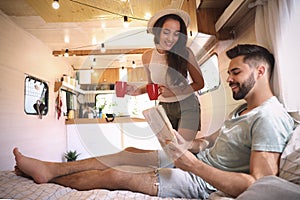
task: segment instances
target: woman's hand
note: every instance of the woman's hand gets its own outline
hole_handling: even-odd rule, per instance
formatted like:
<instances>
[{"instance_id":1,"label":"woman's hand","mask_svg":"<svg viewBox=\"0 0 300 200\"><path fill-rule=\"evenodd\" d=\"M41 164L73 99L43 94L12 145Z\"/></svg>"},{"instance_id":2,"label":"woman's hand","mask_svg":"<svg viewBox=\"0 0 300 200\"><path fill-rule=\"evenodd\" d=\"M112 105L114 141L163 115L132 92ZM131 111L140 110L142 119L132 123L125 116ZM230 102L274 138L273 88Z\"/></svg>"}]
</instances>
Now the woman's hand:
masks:
<instances>
[{"instance_id":1,"label":"woman's hand","mask_svg":"<svg viewBox=\"0 0 300 200\"><path fill-rule=\"evenodd\" d=\"M162 85L161 85L159 85L159 94L163 96L164 97L171 97L176 95L167 87Z\"/></svg>"},{"instance_id":2,"label":"woman's hand","mask_svg":"<svg viewBox=\"0 0 300 200\"><path fill-rule=\"evenodd\" d=\"M138 86L131 84L127 84L126 93L127 95L136 96L142 94L141 91L140 87L139 89Z\"/></svg>"}]
</instances>

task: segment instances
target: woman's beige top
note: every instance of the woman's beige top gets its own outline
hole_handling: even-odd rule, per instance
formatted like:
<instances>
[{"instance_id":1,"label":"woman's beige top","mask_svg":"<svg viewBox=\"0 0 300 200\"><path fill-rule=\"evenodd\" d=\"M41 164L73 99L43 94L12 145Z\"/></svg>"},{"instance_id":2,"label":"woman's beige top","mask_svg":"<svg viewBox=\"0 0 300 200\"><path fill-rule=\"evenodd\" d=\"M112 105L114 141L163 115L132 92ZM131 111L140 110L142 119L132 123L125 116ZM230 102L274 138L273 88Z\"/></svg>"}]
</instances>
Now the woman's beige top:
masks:
<instances>
[{"instance_id":1,"label":"woman's beige top","mask_svg":"<svg viewBox=\"0 0 300 200\"><path fill-rule=\"evenodd\" d=\"M170 76L167 74L168 66L166 60L166 55L164 54L159 53L155 47L152 52L151 60L150 61L149 66L150 76L153 83L156 83L160 85L163 85L171 89L172 88L177 86L172 85ZM161 102L174 102L182 100L191 95L189 94L185 95L180 95L171 97L167 97L167 98L160 95L157 99ZM186 80L179 85L180 86L187 85L189 84L187 79L183 79ZM181 76L183 76L179 73L175 73L176 75Z\"/></svg>"}]
</instances>

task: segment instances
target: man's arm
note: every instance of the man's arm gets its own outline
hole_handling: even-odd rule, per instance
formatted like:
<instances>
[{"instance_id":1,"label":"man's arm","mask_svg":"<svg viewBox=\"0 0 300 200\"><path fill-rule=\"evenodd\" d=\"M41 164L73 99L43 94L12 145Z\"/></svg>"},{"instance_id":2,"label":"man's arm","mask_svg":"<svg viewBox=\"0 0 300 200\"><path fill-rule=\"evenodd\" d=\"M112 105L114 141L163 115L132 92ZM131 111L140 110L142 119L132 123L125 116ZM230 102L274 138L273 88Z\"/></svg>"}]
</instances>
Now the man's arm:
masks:
<instances>
[{"instance_id":1,"label":"man's arm","mask_svg":"<svg viewBox=\"0 0 300 200\"><path fill-rule=\"evenodd\" d=\"M250 161L250 174L233 172L224 171L210 166L199 160L192 154L188 151L180 150L178 145L173 145L172 149L174 154L172 154L179 157L175 162L175 166L184 170L189 171L199 176L207 182L216 188L234 197L238 196L248 188L252 184L258 179L264 176L271 175L276 175L278 172L278 166L280 154L278 153L266 152L252 151Z\"/></svg>"}]
</instances>

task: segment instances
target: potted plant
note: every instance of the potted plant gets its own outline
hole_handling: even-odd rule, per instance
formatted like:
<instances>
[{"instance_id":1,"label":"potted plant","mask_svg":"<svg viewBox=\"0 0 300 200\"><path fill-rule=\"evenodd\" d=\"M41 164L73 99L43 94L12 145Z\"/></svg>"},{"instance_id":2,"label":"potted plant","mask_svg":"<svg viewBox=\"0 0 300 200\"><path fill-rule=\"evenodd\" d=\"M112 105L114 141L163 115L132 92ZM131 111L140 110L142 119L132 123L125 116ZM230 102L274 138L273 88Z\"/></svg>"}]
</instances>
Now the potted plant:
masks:
<instances>
[{"instance_id":1,"label":"potted plant","mask_svg":"<svg viewBox=\"0 0 300 200\"><path fill-rule=\"evenodd\" d=\"M102 118L102 112L104 108L106 105L106 99L103 104L98 107L99 113L99 118ZM97 110L97 107L96 108Z\"/></svg>"},{"instance_id":2,"label":"potted plant","mask_svg":"<svg viewBox=\"0 0 300 200\"><path fill-rule=\"evenodd\" d=\"M70 151L72 150L68 151L64 154L64 156L67 160L67 162L75 161L80 154L77 153L75 149L75 151Z\"/></svg>"}]
</instances>

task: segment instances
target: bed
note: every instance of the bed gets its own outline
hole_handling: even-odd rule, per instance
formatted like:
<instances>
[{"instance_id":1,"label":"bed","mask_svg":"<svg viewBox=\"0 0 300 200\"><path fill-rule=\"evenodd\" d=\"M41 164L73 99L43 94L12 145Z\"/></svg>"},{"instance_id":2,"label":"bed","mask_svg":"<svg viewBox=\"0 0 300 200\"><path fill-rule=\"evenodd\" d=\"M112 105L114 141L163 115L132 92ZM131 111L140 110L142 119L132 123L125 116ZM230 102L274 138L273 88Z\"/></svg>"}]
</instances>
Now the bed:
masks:
<instances>
[{"instance_id":1,"label":"bed","mask_svg":"<svg viewBox=\"0 0 300 200\"><path fill-rule=\"evenodd\" d=\"M112 191L100 189L85 191L77 191L77 190L51 183L43 184L37 184L33 182L33 180L15 175L14 171L0 171L0 199L77 199L90 199L109 200L114 199L121 200L119 199L130 200L159 200L163 198L155 197L135 192L118 190ZM279 176L267 176L262 178L257 181L235 200L280 200L284 199L295 200L300 200L300 125L293 134L281 156ZM234 199L219 191L211 194L209 198L211 200L225 200ZM175 200L180 198L164 198L165 200L170 199ZM179 199L184 200L184 197Z\"/></svg>"},{"instance_id":2,"label":"bed","mask_svg":"<svg viewBox=\"0 0 300 200\"><path fill-rule=\"evenodd\" d=\"M86 200L88 199L111 200L141 200L139 199L148 200L158 200L163 198L155 197L134 192L117 190L113 191L102 189L98 189L86 191L77 191L77 190L55 184L50 183L44 184L38 184L34 183L34 181L24 177L16 176L14 172L10 171L0 171L0 198L3 199L53 199L62 199L77 200L82 199ZM174 198L169 198L174 200Z\"/></svg>"}]
</instances>

